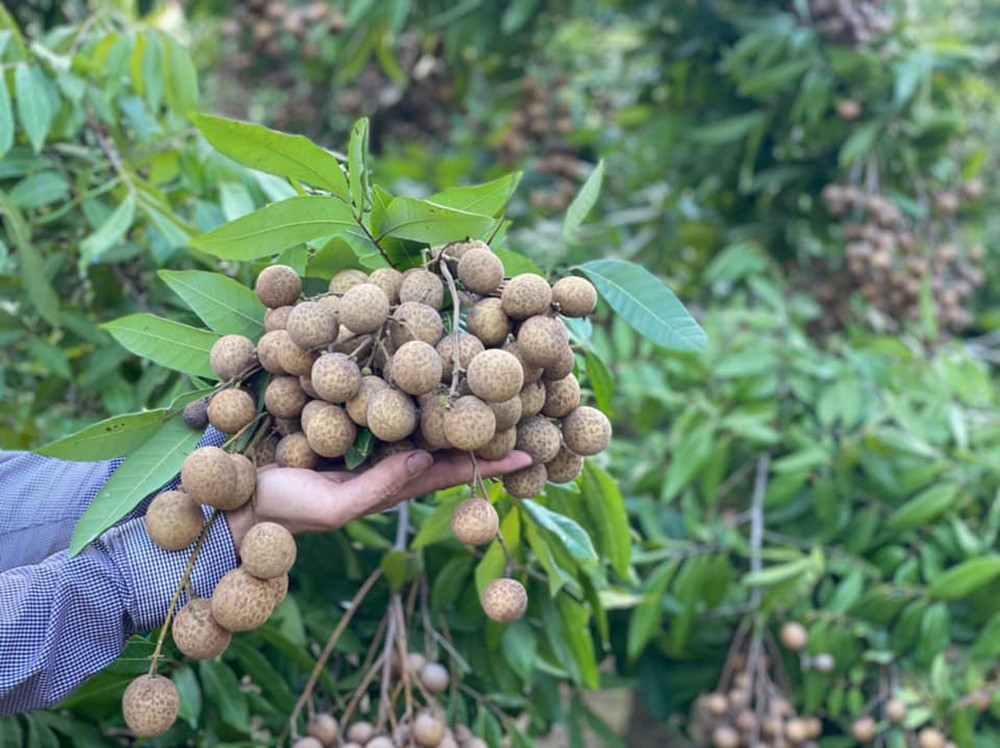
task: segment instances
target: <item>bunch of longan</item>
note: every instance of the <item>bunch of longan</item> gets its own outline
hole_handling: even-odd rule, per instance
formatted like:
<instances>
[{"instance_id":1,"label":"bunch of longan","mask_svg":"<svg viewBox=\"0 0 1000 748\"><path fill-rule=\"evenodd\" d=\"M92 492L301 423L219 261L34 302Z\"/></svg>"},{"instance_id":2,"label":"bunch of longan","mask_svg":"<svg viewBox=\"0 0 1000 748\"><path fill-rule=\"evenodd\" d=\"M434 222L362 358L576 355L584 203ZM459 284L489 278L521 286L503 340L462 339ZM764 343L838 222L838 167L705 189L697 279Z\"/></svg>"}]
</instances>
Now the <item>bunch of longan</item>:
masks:
<instances>
[{"instance_id":1,"label":"bunch of longan","mask_svg":"<svg viewBox=\"0 0 1000 748\"><path fill-rule=\"evenodd\" d=\"M836 43L851 46L859 46L871 43L888 34L893 29L893 17L879 0L812 0L809 4L809 12L812 22L816 23L821 34L827 39ZM798 12L798 3L792 3L794 12Z\"/></svg>"}]
</instances>

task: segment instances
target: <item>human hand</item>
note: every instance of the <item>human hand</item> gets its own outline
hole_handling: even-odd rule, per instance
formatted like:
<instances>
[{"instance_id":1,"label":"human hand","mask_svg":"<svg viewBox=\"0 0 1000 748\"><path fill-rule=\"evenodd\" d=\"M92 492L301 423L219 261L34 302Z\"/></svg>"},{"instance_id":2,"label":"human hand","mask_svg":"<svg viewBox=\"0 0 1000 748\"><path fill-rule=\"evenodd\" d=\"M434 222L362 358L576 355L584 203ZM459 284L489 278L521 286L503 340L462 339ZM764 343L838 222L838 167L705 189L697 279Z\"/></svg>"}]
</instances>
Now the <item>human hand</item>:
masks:
<instances>
[{"instance_id":1,"label":"human hand","mask_svg":"<svg viewBox=\"0 0 1000 748\"><path fill-rule=\"evenodd\" d=\"M432 454L421 449L393 455L363 472L332 471L322 472L304 469L267 466L258 470L256 502L256 521L273 521L284 526L294 534L334 530L357 518L385 510L402 501L442 489L471 482L473 475L473 464L468 454L451 451ZM531 463L530 455L516 451L498 461L476 460L483 479L494 477L528 467ZM227 514L234 542L239 547L245 534L255 520L250 504Z\"/></svg>"}]
</instances>

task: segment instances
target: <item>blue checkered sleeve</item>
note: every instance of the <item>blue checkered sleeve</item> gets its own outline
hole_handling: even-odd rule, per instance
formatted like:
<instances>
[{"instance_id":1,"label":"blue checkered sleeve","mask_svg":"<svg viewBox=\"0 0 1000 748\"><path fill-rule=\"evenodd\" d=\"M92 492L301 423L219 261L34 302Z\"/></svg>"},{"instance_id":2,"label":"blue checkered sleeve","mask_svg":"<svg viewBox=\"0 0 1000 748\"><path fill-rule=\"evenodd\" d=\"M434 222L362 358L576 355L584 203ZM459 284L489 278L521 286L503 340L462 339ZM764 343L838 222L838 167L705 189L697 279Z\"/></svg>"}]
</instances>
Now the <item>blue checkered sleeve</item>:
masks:
<instances>
[{"instance_id":1,"label":"blue checkered sleeve","mask_svg":"<svg viewBox=\"0 0 1000 748\"><path fill-rule=\"evenodd\" d=\"M127 518L72 559L67 550L75 524L122 460L76 464L26 453L0 452L0 715L53 706L116 658L132 635L150 631L163 623L171 598L188 562L188 552L166 552L154 545L145 533L143 516L148 500ZM238 563L228 523L218 520L209 533L192 576L193 587L200 596L209 596L218 580ZM221 444L223 436L210 430L202 444Z\"/></svg>"}]
</instances>

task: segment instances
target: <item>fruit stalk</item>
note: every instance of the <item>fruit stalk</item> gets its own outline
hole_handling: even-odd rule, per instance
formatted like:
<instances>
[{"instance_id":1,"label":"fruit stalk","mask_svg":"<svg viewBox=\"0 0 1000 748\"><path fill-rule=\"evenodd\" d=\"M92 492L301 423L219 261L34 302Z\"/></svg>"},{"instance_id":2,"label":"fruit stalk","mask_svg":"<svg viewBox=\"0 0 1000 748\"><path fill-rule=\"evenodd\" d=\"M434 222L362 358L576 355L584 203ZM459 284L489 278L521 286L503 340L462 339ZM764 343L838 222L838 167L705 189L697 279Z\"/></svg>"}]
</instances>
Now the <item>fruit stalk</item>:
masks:
<instances>
[{"instance_id":1,"label":"fruit stalk","mask_svg":"<svg viewBox=\"0 0 1000 748\"><path fill-rule=\"evenodd\" d=\"M439 267L447 283L453 306L453 319L451 335L453 336L452 357L453 361L451 383L449 393L449 398L454 398L457 392L459 380L460 358L459 334L460 330L460 303L456 285L443 254L439 262Z\"/></svg>"}]
</instances>

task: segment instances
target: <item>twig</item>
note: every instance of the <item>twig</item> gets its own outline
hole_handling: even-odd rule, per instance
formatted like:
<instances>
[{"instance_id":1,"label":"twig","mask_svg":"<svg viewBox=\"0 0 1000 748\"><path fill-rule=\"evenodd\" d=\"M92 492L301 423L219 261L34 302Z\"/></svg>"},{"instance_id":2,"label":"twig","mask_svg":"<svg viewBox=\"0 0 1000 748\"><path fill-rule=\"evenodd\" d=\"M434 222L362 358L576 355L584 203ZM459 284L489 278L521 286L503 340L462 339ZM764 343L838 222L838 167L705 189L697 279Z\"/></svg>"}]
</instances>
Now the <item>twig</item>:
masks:
<instances>
[{"instance_id":1,"label":"twig","mask_svg":"<svg viewBox=\"0 0 1000 748\"><path fill-rule=\"evenodd\" d=\"M341 719L341 724L348 725L358 703L371 683L382 664L384 655L382 653L369 669L355 691Z\"/></svg>"},{"instance_id":2,"label":"twig","mask_svg":"<svg viewBox=\"0 0 1000 748\"><path fill-rule=\"evenodd\" d=\"M460 303L455 283L446 261L442 259L439 263L439 268L447 283L452 300L453 311L452 336L452 365L451 384L448 397L453 398L457 392L460 372L460 342L459 338L460 328Z\"/></svg>"},{"instance_id":3,"label":"twig","mask_svg":"<svg viewBox=\"0 0 1000 748\"><path fill-rule=\"evenodd\" d=\"M747 657L747 672L753 680L748 685L748 697L751 685L756 686L757 694L755 701L756 719L752 736L751 745L758 745L760 737L760 727L764 714L764 701L762 689L767 676L763 652L763 622L760 608L762 600L762 592L760 586L755 586L751 593L750 601L753 612L753 633ZM763 543L764 523L764 499L768 482L771 458L769 453L763 453L758 460L751 507L750 544L751 554L750 565L751 573L761 572L762 564L761 552Z\"/></svg>"}]
</instances>

